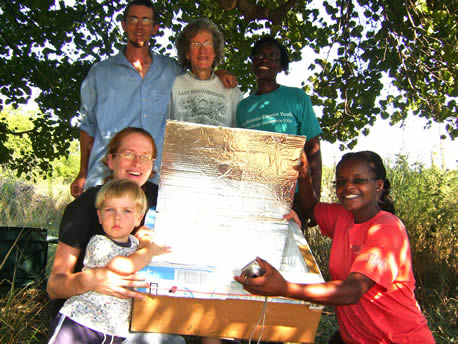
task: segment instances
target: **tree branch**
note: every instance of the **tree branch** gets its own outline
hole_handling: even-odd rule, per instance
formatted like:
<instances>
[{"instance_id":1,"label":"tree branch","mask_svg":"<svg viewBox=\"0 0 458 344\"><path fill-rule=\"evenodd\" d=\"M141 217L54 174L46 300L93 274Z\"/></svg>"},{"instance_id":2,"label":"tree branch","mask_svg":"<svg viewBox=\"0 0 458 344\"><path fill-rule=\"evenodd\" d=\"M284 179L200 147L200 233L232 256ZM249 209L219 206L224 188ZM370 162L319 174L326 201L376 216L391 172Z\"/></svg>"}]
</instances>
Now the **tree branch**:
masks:
<instances>
[{"instance_id":1,"label":"tree branch","mask_svg":"<svg viewBox=\"0 0 458 344\"><path fill-rule=\"evenodd\" d=\"M237 5L238 0L216 0L216 1L225 11L229 11L235 8Z\"/></svg>"},{"instance_id":2,"label":"tree branch","mask_svg":"<svg viewBox=\"0 0 458 344\"><path fill-rule=\"evenodd\" d=\"M274 9L270 9L259 5L250 3L248 0L215 0L224 10L229 11L236 8L240 11L247 22L255 20L269 20L272 24L276 25L281 23L285 16L288 11L295 7L297 0L288 0L285 4Z\"/></svg>"},{"instance_id":3,"label":"tree branch","mask_svg":"<svg viewBox=\"0 0 458 344\"><path fill-rule=\"evenodd\" d=\"M31 129L19 132L13 131L9 129L7 129L6 128L5 133L8 134L16 136L22 136L26 134L31 134L37 132L37 130L38 129L35 128Z\"/></svg>"}]
</instances>

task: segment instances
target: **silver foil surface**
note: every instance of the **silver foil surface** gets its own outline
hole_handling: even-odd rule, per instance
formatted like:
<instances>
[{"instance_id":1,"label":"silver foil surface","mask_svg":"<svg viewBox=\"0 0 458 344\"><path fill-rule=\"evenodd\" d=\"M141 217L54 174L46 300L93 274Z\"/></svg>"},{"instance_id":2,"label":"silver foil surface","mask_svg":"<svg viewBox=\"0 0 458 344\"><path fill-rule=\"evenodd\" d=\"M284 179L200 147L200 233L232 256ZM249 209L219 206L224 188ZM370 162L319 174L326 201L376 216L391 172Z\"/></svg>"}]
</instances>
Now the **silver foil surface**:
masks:
<instances>
[{"instance_id":1,"label":"silver foil surface","mask_svg":"<svg viewBox=\"0 0 458 344\"><path fill-rule=\"evenodd\" d=\"M305 137L251 130L218 127L172 121L168 121L166 126L155 231L158 238L171 246L174 253L154 258L172 263L215 266L224 269L230 269L232 274L257 256L262 257L278 268L282 265L283 252L287 246L288 224L282 217L290 211L296 184L297 172L294 168L299 162L300 155L305 143Z\"/></svg>"}]
</instances>

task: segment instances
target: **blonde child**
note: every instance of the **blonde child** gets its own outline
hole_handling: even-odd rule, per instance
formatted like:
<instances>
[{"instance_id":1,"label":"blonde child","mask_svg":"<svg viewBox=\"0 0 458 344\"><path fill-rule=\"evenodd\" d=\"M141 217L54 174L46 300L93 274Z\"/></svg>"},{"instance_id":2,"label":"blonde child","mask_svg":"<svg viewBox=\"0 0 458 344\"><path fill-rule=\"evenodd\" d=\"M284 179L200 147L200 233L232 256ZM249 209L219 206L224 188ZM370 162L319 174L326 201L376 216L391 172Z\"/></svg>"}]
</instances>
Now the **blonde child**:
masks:
<instances>
[{"instance_id":1,"label":"blonde child","mask_svg":"<svg viewBox=\"0 0 458 344\"><path fill-rule=\"evenodd\" d=\"M147 208L147 199L141 188L132 181L122 179L111 181L104 185L97 194L96 199L97 214L104 231L105 235L95 235L90 239L85 253L83 270L92 269L98 267L106 267L110 270L122 275L132 275L147 265L151 260L155 256L170 252L170 248L166 246L160 246L151 241L151 236L143 234L140 241L130 233L139 226ZM122 343L127 335L131 304L131 299L123 299L93 291L89 291L83 294L74 296L67 300L56 318L56 327L49 343Z\"/></svg>"}]
</instances>

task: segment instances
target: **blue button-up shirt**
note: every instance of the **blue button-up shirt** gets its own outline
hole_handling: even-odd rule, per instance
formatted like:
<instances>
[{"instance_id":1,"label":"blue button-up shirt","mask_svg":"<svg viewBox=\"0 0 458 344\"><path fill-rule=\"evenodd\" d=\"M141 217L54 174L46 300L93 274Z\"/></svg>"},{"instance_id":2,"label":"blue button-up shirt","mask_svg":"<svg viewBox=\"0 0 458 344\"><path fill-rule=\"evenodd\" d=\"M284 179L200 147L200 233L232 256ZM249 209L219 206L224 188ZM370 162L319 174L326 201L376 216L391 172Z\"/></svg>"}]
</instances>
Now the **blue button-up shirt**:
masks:
<instances>
[{"instance_id":1,"label":"blue button-up shirt","mask_svg":"<svg viewBox=\"0 0 458 344\"><path fill-rule=\"evenodd\" d=\"M94 65L83 82L81 88L81 115L77 127L95 139L89 160L85 189L103 183L103 178L110 174L108 170L101 161L106 153L106 147L114 134L126 127L141 127L150 133L156 142L158 152L154 168L158 172L160 167L168 104L173 84L177 75L183 73L183 69L172 58L152 53L152 62L147 73L143 79L127 59L121 51L118 55L109 58ZM153 177L153 182L159 184L159 172Z\"/></svg>"}]
</instances>

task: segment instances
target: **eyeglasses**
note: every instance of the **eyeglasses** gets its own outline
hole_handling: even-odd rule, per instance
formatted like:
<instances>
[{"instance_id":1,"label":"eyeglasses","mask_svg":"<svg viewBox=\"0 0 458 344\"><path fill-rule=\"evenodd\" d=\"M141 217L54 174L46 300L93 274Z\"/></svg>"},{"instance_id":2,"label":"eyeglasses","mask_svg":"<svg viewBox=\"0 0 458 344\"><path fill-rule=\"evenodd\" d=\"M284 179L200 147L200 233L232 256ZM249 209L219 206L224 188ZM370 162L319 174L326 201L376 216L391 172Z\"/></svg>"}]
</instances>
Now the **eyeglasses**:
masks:
<instances>
[{"instance_id":1,"label":"eyeglasses","mask_svg":"<svg viewBox=\"0 0 458 344\"><path fill-rule=\"evenodd\" d=\"M145 17L141 18L139 18L135 16L130 16L127 18L127 22L131 24L137 25L140 21L142 25L151 25L154 23L153 19Z\"/></svg>"},{"instance_id":2,"label":"eyeglasses","mask_svg":"<svg viewBox=\"0 0 458 344\"><path fill-rule=\"evenodd\" d=\"M191 48L196 49L200 49L201 47L208 48L213 47L213 42L211 41L206 41L202 43L200 42L191 42L190 44Z\"/></svg>"},{"instance_id":3,"label":"eyeglasses","mask_svg":"<svg viewBox=\"0 0 458 344\"><path fill-rule=\"evenodd\" d=\"M122 157L123 159L132 161L136 158L138 157L141 162L144 163L150 163L156 161L154 160L156 159L149 155L138 155L131 152L124 152L120 153L113 153L111 154L115 156L118 155Z\"/></svg>"},{"instance_id":4,"label":"eyeglasses","mask_svg":"<svg viewBox=\"0 0 458 344\"><path fill-rule=\"evenodd\" d=\"M346 185L347 183L351 183L353 185L362 185L367 183L370 181L374 180L374 181L378 179L374 177L369 177L367 178L361 178L343 179L337 180L332 182L334 187L342 187Z\"/></svg>"},{"instance_id":5,"label":"eyeglasses","mask_svg":"<svg viewBox=\"0 0 458 344\"><path fill-rule=\"evenodd\" d=\"M255 54L250 58L254 61L255 60L259 61L260 60L267 59L271 61L279 61L281 57L280 54L276 53L273 53L265 54L261 52L259 52Z\"/></svg>"}]
</instances>

